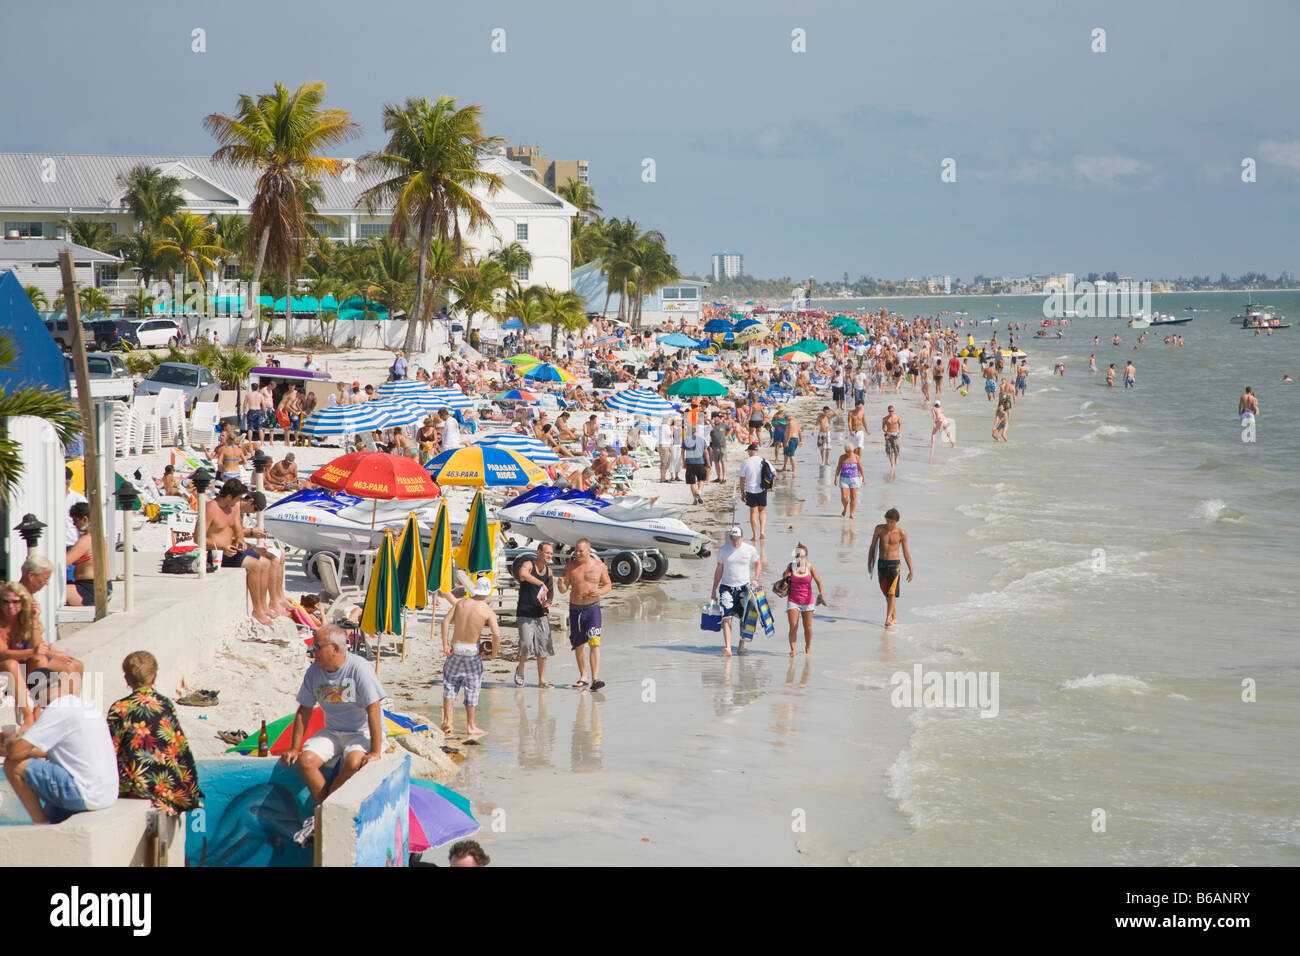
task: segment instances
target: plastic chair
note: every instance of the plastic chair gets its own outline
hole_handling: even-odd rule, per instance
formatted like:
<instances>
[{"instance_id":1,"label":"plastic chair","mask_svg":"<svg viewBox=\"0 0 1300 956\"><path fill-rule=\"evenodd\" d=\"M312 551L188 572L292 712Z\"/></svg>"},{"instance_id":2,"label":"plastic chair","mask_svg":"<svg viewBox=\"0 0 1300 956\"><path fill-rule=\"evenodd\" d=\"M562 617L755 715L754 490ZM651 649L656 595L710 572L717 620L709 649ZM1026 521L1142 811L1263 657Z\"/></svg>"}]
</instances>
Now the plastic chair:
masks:
<instances>
[{"instance_id":1,"label":"plastic chair","mask_svg":"<svg viewBox=\"0 0 1300 956\"><path fill-rule=\"evenodd\" d=\"M161 428L157 413L157 396L150 395L135 397L132 404L132 415L137 432L132 439L140 454L150 451L158 451L161 447Z\"/></svg>"}]
</instances>

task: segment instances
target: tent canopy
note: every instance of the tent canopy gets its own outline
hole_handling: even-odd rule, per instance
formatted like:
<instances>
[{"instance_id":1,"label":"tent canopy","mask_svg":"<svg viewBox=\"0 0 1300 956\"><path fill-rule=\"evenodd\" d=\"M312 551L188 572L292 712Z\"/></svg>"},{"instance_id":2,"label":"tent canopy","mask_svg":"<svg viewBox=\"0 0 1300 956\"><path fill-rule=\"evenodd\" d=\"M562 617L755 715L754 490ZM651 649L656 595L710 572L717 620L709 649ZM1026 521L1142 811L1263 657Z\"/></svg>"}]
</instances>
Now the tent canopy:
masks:
<instances>
[{"instance_id":1,"label":"tent canopy","mask_svg":"<svg viewBox=\"0 0 1300 956\"><path fill-rule=\"evenodd\" d=\"M46 388L66 395L69 391L69 382L64 357L28 297L21 283L12 271L0 272L0 333L8 337L11 346L19 353L20 364L8 369L0 369L0 392L11 392L27 388Z\"/></svg>"}]
</instances>

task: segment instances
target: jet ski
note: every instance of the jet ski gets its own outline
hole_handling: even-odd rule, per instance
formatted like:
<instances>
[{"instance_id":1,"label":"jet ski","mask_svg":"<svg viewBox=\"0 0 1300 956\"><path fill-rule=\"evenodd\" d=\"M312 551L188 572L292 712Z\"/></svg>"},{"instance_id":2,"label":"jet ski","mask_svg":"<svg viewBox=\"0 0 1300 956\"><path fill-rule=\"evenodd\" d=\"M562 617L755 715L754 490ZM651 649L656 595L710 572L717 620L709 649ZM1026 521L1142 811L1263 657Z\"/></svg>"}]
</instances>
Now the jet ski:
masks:
<instances>
[{"instance_id":1,"label":"jet ski","mask_svg":"<svg viewBox=\"0 0 1300 956\"><path fill-rule=\"evenodd\" d=\"M539 505L532 511L530 518L537 531L548 539L572 547L582 538L587 538L595 549L659 550L667 557L693 558L702 556L712 543L710 539L694 531L680 520L681 508L653 506L647 498L629 497L593 509L571 501L557 500Z\"/></svg>"},{"instance_id":2,"label":"jet ski","mask_svg":"<svg viewBox=\"0 0 1300 956\"><path fill-rule=\"evenodd\" d=\"M496 514L504 532L512 531L527 538L537 541L549 541L554 544L562 543L542 534L532 521L531 516L538 507L553 502L565 502L573 507L595 510L605 507L610 503L599 497L594 490L582 491L574 489L564 489L552 486L539 486L521 493L496 510Z\"/></svg>"},{"instance_id":3,"label":"jet ski","mask_svg":"<svg viewBox=\"0 0 1300 956\"><path fill-rule=\"evenodd\" d=\"M437 499L418 499L378 501L317 489L304 489L286 496L268 507L263 515L264 525L269 533L289 546L307 551L311 554L321 551L360 551L376 548L381 544L385 529L400 533L411 511L417 512L417 520L426 534L436 516L438 505Z\"/></svg>"}]
</instances>

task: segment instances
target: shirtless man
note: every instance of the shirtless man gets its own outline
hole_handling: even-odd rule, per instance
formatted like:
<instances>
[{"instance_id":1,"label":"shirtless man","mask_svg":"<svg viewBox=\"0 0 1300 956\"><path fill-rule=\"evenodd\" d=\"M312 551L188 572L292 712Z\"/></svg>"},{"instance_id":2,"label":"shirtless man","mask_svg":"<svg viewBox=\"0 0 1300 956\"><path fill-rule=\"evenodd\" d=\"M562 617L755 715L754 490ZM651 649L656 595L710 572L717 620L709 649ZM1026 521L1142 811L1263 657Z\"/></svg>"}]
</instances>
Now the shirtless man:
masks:
<instances>
[{"instance_id":1,"label":"shirtless man","mask_svg":"<svg viewBox=\"0 0 1300 956\"><path fill-rule=\"evenodd\" d=\"M294 453L288 453L282 461L274 463L269 467L264 475L264 485L266 490L272 492L278 492L298 490L300 486Z\"/></svg>"},{"instance_id":2,"label":"shirtless man","mask_svg":"<svg viewBox=\"0 0 1300 956\"><path fill-rule=\"evenodd\" d=\"M475 738L487 733L476 725L476 714L483 673L482 660L495 658L501 642L498 618L486 600L493 590L490 578L480 577L474 586L469 597L458 601L442 620L440 633L445 659L443 667L443 712L442 729L445 734L452 732L452 716L457 692L464 689L467 724L466 737ZM485 625L490 629L492 640L490 652L483 654L478 643ZM448 635L449 627L454 629L450 641Z\"/></svg>"},{"instance_id":3,"label":"shirtless man","mask_svg":"<svg viewBox=\"0 0 1300 956\"><path fill-rule=\"evenodd\" d=\"M1126 363L1126 367L1124 371L1124 389L1135 388L1135 380L1136 370L1131 360Z\"/></svg>"},{"instance_id":4,"label":"shirtless man","mask_svg":"<svg viewBox=\"0 0 1300 956\"><path fill-rule=\"evenodd\" d=\"M284 428L286 445L290 443L290 433L293 433L293 441L298 441L302 419L302 404L297 385L291 385L282 397L277 410L285 412L288 418L288 425Z\"/></svg>"},{"instance_id":5,"label":"shirtless man","mask_svg":"<svg viewBox=\"0 0 1300 956\"><path fill-rule=\"evenodd\" d=\"M785 472L788 466L792 476L796 469L793 457L799 445L801 437L801 427L798 421L792 414L788 414L784 445L785 459L781 471Z\"/></svg>"},{"instance_id":6,"label":"shirtless man","mask_svg":"<svg viewBox=\"0 0 1300 956\"><path fill-rule=\"evenodd\" d=\"M817 445L820 455L822 466L830 466L830 426L833 416L830 406L824 406L816 421L817 437Z\"/></svg>"},{"instance_id":7,"label":"shirtless man","mask_svg":"<svg viewBox=\"0 0 1300 956\"><path fill-rule=\"evenodd\" d=\"M218 477L222 480L239 479L245 457L234 433L227 433L223 438L223 442L217 453Z\"/></svg>"},{"instance_id":8,"label":"shirtless man","mask_svg":"<svg viewBox=\"0 0 1300 956\"><path fill-rule=\"evenodd\" d=\"M896 413L894 405L888 405L888 413L882 420L881 425L885 440L885 450L890 463L891 471L896 470L899 451L899 441L901 434L901 417Z\"/></svg>"},{"instance_id":9,"label":"shirtless man","mask_svg":"<svg viewBox=\"0 0 1300 956\"><path fill-rule=\"evenodd\" d=\"M1238 413L1240 422L1244 426L1249 423L1253 423L1260 410L1258 401L1251 387L1247 386L1239 401Z\"/></svg>"},{"instance_id":10,"label":"shirtless man","mask_svg":"<svg viewBox=\"0 0 1300 956\"><path fill-rule=\"evenodd\" d=\"M986 400L993 400L997 387L997 368L991 363L984 366L982 371L985 381Z\"/></svg>"},{"instance_id":11,"label":"shirtless man","mask_svg":"<svg viewBox=\"0 0 1300 956\"><path fill-rule=\"evenodd\" d=\"M859 451L865 446L865 436L870 434L866 424L864 405L860 400L849 414L848 424L849 439Z\"/></svg>"},{"instance_id":12,"label":"shirtless man","mask_svg":"<svg viewBox=\"0 0 1300 956\"><path fill-rule=\"evenodd\" d=\"M252 616L257 622L270 626L273 616L266 603L272 562L260 557L255 549L245 546L240 503L248 489L239 480L227 480L215 500L206 502L206 548L223 551L222 568L243 568L246 572L246 585L252 605ZM200 555L200 560L206 560L206 555Z\"/></svg>"},{"instance_id":13,"label":"shirtless man","mask_svg":"<svg viewBox=\"0 0 1300 956\"><path fill-rule=\"evenodd\" d=\"M1106 385L1113 388L1116 374L1116 368L1115 363L1111 363L1107 371L1106 378Z\"/></svg>"},{"instance_id":14,"label":"shirtless man","mask_svg":"<svg viewBox=\"0 0 1300 956\"><path fill-rule=\"evenodd\" d=\"M586 454L591 454L595 452L597 448L598 429L597 416L593 414L583 426L582 451Z\"/></svg>"},{"instance_id":15,"label":"shirtless man","mask_svg":"<svg viewBox=\"0 0 1300 956\"><path fill-rule=\"evenodd\" d=\"M567 562L563 574L556 582L558 591L570 594L569 617L570 644L575 653L580 676L572 686L580 690L600 690L606 683L599 679L600 649L602 622L599 599L613 588L605 563L592 555L590 541L584 537L577 542L572 558ZM587 680L586 649L589 645L591 649L591 681Z\"/></svg>"},{"instance_id":16,"label":"shirtless man","mask_svg":"<svg viewBox=\"0 0 1300 956\"><path fill-rule=\"evenodd\" d=\"M895 603L900 591L901 571L899 559L900 547L908 569L906 581L910 583L913 578L913 568L906 534L898 523L900 515L897 509L891 508L885 514L885 523L875 527L868 555L868 574L872 575L877 559L877 546L880 546L879 571L879 585L887 603L885 627L890 628L897 626Z\"/></svg>"}]
</instances>

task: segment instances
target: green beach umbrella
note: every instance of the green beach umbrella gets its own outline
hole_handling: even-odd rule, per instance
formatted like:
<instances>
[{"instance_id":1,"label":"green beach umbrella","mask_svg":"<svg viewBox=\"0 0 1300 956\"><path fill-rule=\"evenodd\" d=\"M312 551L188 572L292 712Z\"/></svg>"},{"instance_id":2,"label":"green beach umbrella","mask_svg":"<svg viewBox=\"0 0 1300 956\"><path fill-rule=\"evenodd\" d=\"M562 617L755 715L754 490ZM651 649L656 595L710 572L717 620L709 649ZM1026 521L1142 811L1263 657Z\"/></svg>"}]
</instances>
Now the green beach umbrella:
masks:
<instances>
[{"instance_id":1,"label":"green beach umbrella","mask_svg":"<svg viewBox=\"0 0 1300 956\"><path fill-rule=\"evenodd\" d=\"M795 343L794 347L813 356L829 349L829 346L825 343L815 339L805 339Z\"/></svg>"},{"instance_id":2,"label":"green beach umbrella","mask_svg":"<svg viewBox=\"0 0 1300 956\"><path fill-rule=\"evenodd\" d=\"M492 549L488 530L486 509L482 491L478 490L472 503L460 545L452 552L455 563L474 578L483 574L491 574L494 570Z\"/></svg>"},{"instance_id":3,"label":"green beach umbrella","mask_svg":"<svg viewBox=\"0 0 1300 956\"><path fill-rule=\"evenodd\" d=\"M666 391L668 395L679 396L719 396L728 394L726 387L712 379L697 376L682 379L669 386Z\"/></svg>"},{"instance_id":4,"label":"green beach umbrella","mask_svg":"<svg viewBox=\"0 0 1300 956\"><path fill-rule=\"evenodd\" d=\"M401 635L403 631L401 614L402 600L397 573L397 560L391 531L385 530L383 541L378 550L377 564L370 577L360 625L362 633L379 635L386 634ZM379 667L378 645L375 664L377 674Z\"/></svg>"},{"instance_id":5,"label":"green beach umbrella","mask_svg":"<svg viewBox=\"0 0 1300 956\"><path fill-rule=\"evenodd\" d=\"M421 609L427 606L426 574L425 570L421 538L416 512L411 511L396 545L396 570L398 581L398 591L402 598L402 607L415 610Z\"/></svg>"},{"instance_id":6,"label":"green beach umbrella","mask_svg":"<svg viewBox=\"0 0 1300 956\"><path fill-rule=\"evenodd\" d=\"M426 562L426 590L450 593L454 585L452 569L452 549L450 525L446 502L442 501L434 522Z\"/></svg>"}]
</instances>

